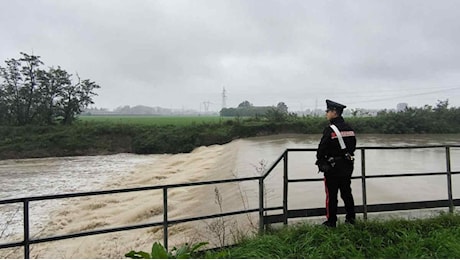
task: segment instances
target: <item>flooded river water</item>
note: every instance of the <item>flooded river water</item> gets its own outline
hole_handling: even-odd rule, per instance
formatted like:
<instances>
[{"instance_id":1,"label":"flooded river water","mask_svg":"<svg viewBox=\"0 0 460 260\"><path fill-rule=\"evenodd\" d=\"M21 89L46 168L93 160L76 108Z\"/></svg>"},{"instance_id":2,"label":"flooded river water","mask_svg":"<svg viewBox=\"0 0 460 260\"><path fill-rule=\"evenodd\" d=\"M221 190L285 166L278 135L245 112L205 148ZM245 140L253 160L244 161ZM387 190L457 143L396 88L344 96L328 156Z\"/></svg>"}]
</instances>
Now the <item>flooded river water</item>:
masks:
<instances>
[{"instance_id":1,"label":"flooded river water","mask_svg":"<svg viewBox=\"0 0 460 260\"><path fill-rule=\"evenodd\" d=\"M257 176L266 169L288 148L316 148L321 135L280 135L236 140L228 144L197 148L192 153L172 155L142 155L126 154L14 160L0 160L1 199L43 195L135 187ZM106 196L55 200L31 203L31 236L35 238L162 220L162 192L152 191ZM168 194L170 219L189 217L218 213L222 210L239 210L258 207L258 182L254 181L239 185L233 184L171 189ZM148 251L153 240L161 240L162 228L151 228L147 230L95 236L83 239L72 239L32 246L31 256L37 258L119 258L132 249ZM366 171L368 175L379 174L441 172L446 170L444 148L428 149L390 150L366 150ZM386 179L369 179L367 185L368 204L424 200L447 199L446 176L428 177L410 177ZM358 146L389 146L459 144L460 134L452 135L358 135ZM289 209L324 207L324 188L321 182L307 183L294 183L289 186ZM18 204L0 206L0 243L22 240L22 206ZM315 166L315 152L297 152L289 154L289 179L320 177ZM201 221L194 224L177 225L170 228L172 242L182 243L198 239L211 241L201 233L218 233L213 228L213 223ZM282 206L282 167L281 163L266 180L266 206ZM451 148L452 171L460 171L460 148ZM249 215L246 219L231 218L226 223L240 227L254 224ZM354 180L352 186L356 204L362 204L360 180ZM0 256L8 258L21 258L22 250L0 250ZM453 198L460 197L460 176L453 176ZM357 152L354 175L361 175L361 157Z\"/></svg>"}]
</instances>

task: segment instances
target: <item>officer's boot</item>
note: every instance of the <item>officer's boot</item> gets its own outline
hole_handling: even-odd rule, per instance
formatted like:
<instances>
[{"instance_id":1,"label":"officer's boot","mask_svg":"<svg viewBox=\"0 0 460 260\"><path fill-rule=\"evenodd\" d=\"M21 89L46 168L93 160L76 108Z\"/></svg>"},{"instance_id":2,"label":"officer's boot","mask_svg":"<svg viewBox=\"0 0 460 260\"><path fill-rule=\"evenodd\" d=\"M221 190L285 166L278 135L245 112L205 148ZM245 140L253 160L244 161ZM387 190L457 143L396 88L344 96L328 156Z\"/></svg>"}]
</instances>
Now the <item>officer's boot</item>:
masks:
<instances>
[{"instance_id":1,"label":"officer's boot","mask_svg":"<svg viewBox=\"0 0 460 260\"><path fill-rule=\"evenodd\" d=\"M328 220L324 222L323 221L322 225L330 228L335 228L336 226L336 222L333 222Z\"/></svg>"}]
</instances>

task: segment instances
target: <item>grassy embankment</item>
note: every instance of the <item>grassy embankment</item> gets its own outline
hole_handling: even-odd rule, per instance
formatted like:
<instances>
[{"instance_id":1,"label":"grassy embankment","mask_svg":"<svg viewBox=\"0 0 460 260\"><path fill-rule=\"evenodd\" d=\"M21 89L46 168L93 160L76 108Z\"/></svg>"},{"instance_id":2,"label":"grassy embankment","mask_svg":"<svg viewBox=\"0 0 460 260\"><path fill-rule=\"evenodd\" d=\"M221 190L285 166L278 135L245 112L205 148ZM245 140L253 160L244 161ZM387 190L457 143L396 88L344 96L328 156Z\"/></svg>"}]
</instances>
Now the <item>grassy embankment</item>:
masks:
<instances>
[{"instance_id":1,"label":"grassy embankment","mask_svg":"<svg viewBox=\"0 0 460 260\"><path fill-rule=\"evenodd\" d=\"M0 126L0 159L38 157L110 154L123 152L144 154L157 153L176 153L189 152L198 146L226 143L238 138L269 134L286 133L284 132L299 133L320 132L326 123L324 119L317 119L308 123L300 121L278 123L259 120L235 118L223 119L219 117L83 117L72 126L53 125L49 126L23 126L19 127L7 126Z\"/></svg>"},{"instance_id":2,"label":"grassy embankment","mask_svg":"<svg viewBox=\"0 0 460 260\"><path fill-rule=\"evenodd\" d=\"M238 138L283 133L316 134L321 133L323 129L328 123L324 117L299 117L287 116L281 119L267 119L267 117L244 118L196 117L121 116L89 116L83 117L72 126L53 125L49 126L0 126L0 159L55 156L88 155L118 153L122 152L148 154L153 153L176 153L189 152L198 146L226 143ZM352 117L346 119L354 128L358 134L368 133L393 134L460 133L460 109L439 109L423 108L409 110L399 113L382 113L375 117Z\"/></svg>"},{"instance_id":3,"label":"grassy embankment","mask_svg":"<svg viewBox=\"0 0 460 260\"><path fill-rule=\"evenodd\" d=\"M219 251L206 254L205 258L269 258L273 259L280 258L460 258L460 214L443 214L439 216L428 219L407 220L397 219L384 221L380 220L371 220L367 222L359 222L354 226L343 224L334 229L329 229L321 226L305 224L284 228L270 232L264 235L245 239L237 246Z\"/></svg>"}]
</instances>

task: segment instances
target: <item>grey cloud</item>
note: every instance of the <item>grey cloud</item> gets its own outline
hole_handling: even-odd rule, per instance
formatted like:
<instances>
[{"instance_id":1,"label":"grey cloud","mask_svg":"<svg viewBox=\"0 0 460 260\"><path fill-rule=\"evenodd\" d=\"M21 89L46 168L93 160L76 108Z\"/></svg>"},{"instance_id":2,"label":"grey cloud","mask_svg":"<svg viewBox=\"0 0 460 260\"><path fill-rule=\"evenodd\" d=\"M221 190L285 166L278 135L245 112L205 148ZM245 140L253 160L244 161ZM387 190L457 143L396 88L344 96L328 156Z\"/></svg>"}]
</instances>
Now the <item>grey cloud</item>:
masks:
<instances>
[{"instance_id":1,"label":"grey cloud","mask_svg":"<svg viewBox=\"0 0 460 260\"><path fill-rule=\"evenodd\" d=\"M0 3L0 28L3 40L0 44L0 56L3 60L18 56L20 50L40 54L47 65L60 65L71 73L77 72L83 77L93 79L102 86L96 105L106 107L141 104L149 105L197 107L200 102L211 98L217 110L222 86L227 86L229 93L229 105L235 105L247 99L256 104L264 105L283 101L312 108L318 99L333 97L360 105L383 90L387 91L389 99L378 106L394 106L391 95L397 96L400 89L407 89L409 93L417 93L414 87L445 86L460 83L460 76L457 72L460 66L460 58L458 54L460 23L456 17L460 2L454 1L287 1L223 1L219 0L169 1L86 1L82 0L13 1L5 0ZM440 95L427 96L427 102L433 103Z\"/></svg>"}]
</instances>

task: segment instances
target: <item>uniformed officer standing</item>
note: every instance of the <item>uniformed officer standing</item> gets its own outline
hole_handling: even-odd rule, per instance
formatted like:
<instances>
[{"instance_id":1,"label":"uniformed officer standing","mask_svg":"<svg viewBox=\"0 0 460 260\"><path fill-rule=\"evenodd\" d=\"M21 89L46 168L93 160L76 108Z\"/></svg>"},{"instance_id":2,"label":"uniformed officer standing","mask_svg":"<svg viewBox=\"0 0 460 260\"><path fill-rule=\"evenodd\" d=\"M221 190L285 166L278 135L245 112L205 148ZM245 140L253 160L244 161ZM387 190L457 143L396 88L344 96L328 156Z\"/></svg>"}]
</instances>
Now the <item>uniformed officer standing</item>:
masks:
<instances>
[{"instance_id":1,"label":"uniformed officer standing","mask_svg":"<svg viewBox=\"0 0 460 260\"><path fill-rule=\"evenodd\" d=\"M344 120L342 116L343 110L346 106L330 100L326 100L327 107L326 114L326 118L330 121L330 125L324 129L322 137L318 147L316 164L320 171L324 173L324 177L326 196L326 212L327 220L322 224L329 227L336 227L337 217L337 206L338 202L337 197L339 190L345 205L346 213L346 223L355 224L355 216L354 201L351 189L351 177L354 166L354 153L356 146L356 140L354 131Z\"/></svg>"}]
</instances>

